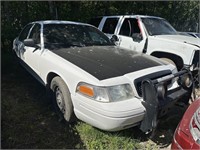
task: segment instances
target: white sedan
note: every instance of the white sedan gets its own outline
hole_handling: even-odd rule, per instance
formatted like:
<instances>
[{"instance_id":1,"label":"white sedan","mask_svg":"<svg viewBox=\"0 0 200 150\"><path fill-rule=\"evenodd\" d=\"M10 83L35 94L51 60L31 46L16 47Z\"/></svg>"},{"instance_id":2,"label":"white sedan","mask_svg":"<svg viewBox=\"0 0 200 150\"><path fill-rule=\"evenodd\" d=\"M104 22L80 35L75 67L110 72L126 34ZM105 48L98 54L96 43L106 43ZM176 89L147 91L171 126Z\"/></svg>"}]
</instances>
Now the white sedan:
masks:
<instances>
[{"instance_id":1,"label":"white sedan","mask_svg":"<svg viewBox=\"0 0 200 150\"><path fill-rule=\"evenodd\" d=\"M151 122L155 122L160 114L166 112L171 104L178 100L183 96L190 95L191 90L191 82L188 82L189 76L185 70L178 74L176 69L173 65L162 62L158 59L147 55L138 53L134 51L118 48L100 31L96 28L90 25L81 23L65 21L38 21L27 24L13 43L13 49L23 66L48 89L49 95L52 97L53 103L60 117L69 122L73 121L75 117L103 130L114 131L125 129L140 124L142 131L147 132L156 126ZM175 79L181 75L178 85Z\"/></svg>"}]
</instances>

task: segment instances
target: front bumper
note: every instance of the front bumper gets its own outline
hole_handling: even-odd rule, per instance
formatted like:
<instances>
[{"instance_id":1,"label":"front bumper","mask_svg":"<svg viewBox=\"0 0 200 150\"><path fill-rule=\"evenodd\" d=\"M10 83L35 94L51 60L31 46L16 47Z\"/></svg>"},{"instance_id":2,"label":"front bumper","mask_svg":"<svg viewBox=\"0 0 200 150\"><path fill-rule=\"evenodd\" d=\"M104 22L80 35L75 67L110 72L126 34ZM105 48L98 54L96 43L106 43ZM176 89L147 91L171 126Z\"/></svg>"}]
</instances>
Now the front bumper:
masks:
<instances>
[{"instance_id":1,"label":"front bumper","mask_svg":"<svg viewBox=\"0 0 200 150\"><path fill-rule=\"evenodd\" d=\"M158 116L159 118L165 115L171 107L175 105L177 102L181 102L188 101L190 96L191 96L191 90L187 90L181 87L178 87L174 89L169 91L168 92L165 99L162 99L159 101L158 110L159 111Z\"/></svg>"},{"instance_id":2,"label":"front bumper","mask_svg":"<svg viewBox=\"0 0 200 150\"><path fill-rule=\"evenodd\" d=\"M75 114L77 118L93 126L103 130L110 131L117 131L132 127L140 124L140 129L144 132L148 132L156 127L157 118L165 114L172 105L183 97L187 95L191 95L191 90L184 89L184 88L179 86L175 88L168 91L163 99L158 98L158 94L157 87L158 83L162 83L180 75L188 72L184 71L175 75L169 75L169 77L163 77L152 81L150 80L146 80L142 82L142 86L143 100L136 97L128 100L116 102L106 103L99 102L88 98L84 96L79 94L71 95L72 100Z\"/></svg>"},{"instance_id":3,"label":"front bumper","mask_svg":"<svg viewBox=\"0 0 200 150\"><path fill-rule=\"evenodd\" d=\"M145 109L138 98L134 98L127 100L118 102L106 103L98 102L87 98L81 95L77 94L75 95L77 96L72 96L74 107L74 111L77 118L93 126L106 131L117 131L132 127L138 125L143 120L145 112Z\"/></svg>"},{"instance_id":4,"label":"front bumper","mask_svg":"<svg viewBox=\"0 0 200 150\"><path fill-rule=\"evenodd\" d=\"M191 87L186 88L182 85L172 90L167 91L167 88L162 88L168 81L173 79L174 78L180 77L184 75L192 75L189 71L185 69L175 74L173 74L160 78L153 80L151 80L147 79L142 82L142 93L144 101L142 103L143 105L146 109L146 113L142 122L141 121L140 129L144 132L148 133L155 129L157 125L158 119L159 118L165 115L168 111L177 101L181 101L183 98L183 102L186 103L188 102L191 95L193 85L189 86Z\"/></svg>"}]
</instances>

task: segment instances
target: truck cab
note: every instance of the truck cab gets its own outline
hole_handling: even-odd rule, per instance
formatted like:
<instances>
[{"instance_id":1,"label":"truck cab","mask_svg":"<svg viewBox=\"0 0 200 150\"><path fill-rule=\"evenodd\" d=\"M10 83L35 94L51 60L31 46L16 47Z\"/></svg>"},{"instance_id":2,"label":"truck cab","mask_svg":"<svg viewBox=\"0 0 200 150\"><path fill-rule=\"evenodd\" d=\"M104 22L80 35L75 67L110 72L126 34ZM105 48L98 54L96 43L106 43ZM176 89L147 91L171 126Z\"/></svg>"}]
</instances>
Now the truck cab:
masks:
<instances>
[{"instance_id":1,"label":"truck cab","mask_svg":"<svg viewBox=\"0 0 200 150\"><path fill-rule=\"evenodd\" d=\"M90 24L94 25L100 30L104 32L109 38L113 38L116 44L120 47L128 49L135 50L142 53L146 53L153 56L160 58L173 64L177 67L178 70L181 70L183 67L188 66L193 70L198 70L199 64L199 60L200 40L192 37L181 35L171 26L169 22L162 18L153 16L131 15L121 15L117 16L105 16L94 18L90 20Z\"/></svg>"}]
</instances>

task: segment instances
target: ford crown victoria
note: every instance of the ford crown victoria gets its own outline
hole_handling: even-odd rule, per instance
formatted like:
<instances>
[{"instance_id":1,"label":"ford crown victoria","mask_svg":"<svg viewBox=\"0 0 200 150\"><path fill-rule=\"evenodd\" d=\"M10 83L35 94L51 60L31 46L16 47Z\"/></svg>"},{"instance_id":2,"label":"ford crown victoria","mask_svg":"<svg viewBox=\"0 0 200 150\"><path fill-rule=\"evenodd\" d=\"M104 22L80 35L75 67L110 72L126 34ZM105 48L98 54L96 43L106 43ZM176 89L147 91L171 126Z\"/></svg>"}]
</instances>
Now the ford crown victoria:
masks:
<instances>
[{"instance_id":1,"label":"ford crown victoria","mask_svg":"<svg viewBox=\"0 0 200 150\"><path fill-rule=\"evenodd\" d=\"M126 50L117 47L100 31L96 28L90 25L81 23L65 21L38 21L27 24L13 43L13 50L19 59L22 65L39 81L47 88L48 94L52 97L53 103L59 115L69 122L73 121L75 117L103 130L112 131L120 130L134 126L139 125L142 131L147 132L152 130L156 125L157 116L164 114L168 110L171 105L182 97L190 95L191 84L190 75L187 70L178 71L173 65L162 62L158 59L145 54L141 54L131 50ZM180 82L175 81L178 77Z\"/></svg>"}]
</instances>

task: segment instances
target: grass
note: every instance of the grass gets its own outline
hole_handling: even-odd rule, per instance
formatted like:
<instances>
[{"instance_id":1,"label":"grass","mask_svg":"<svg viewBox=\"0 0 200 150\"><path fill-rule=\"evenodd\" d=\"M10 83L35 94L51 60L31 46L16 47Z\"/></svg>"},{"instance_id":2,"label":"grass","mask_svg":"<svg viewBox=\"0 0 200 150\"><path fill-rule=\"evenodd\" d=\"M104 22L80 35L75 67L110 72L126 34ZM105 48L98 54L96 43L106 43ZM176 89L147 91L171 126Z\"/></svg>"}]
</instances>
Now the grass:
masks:
<instances>
[{"instance_id":1,"label":"grass","mask_svg":"<svg viewBox=\"0 0 200 150\"><path fill-rule=\"evenodd\" d=\"M140 144L139 145L139 140L131 138L123 135L123 131L121 132L114 132L116 133L108 132L104 132L93 127L87 124L80 122L79 123L76 127L77 131L78 131L83 142L84 142L87 149L101 150L106 149L112 150L117 149L137 149L142 148Z\"/></svg>"},{"instance_id":2,"label":"grass","mask_svg":"<svg viewBox=\"0 0 200 150\"><path fill-rule=\"evenodd\" d=\"M175 116L176 120L172 117L161 122L156 133L155 137L151 140L140 131L138 127L132 128L118 132L106 132L95 128L83 122L79 121L75 125L70 125L64 122L59 122L58 118L53 109L51 103L46 101L45 92L45 88L38 82L13 59L12 55L8 52L2 52L2 67L1 90L1 144L2 148L11 149L95 149L158 149L162 147L166 148L171 143L173 132L175 129L181 116ZM180 112L177 108L173 114Z\"/></svg>"},{"instance_id":3,"label":"grass","mask_svg":"<svg viewBox=\"0 0 200 150\"><path fill-rule=\"evenodd\" d=\"M46 101L45 92L45 88L39 83L22 68L15 62L11 62L12 57L6 56L10 53L6 54L3 54L2 73L2 89L1 106L2 112L1 123L1 138L2 148L6 148L8 149L15 148L19 149L26 148L36 148L46 149L51 148L66 149L81 148L85 148L81 142L81 140L78 135L73 126L63 123L59 122L55 113L50 103Z\"/></svg>"}]
</instances>

